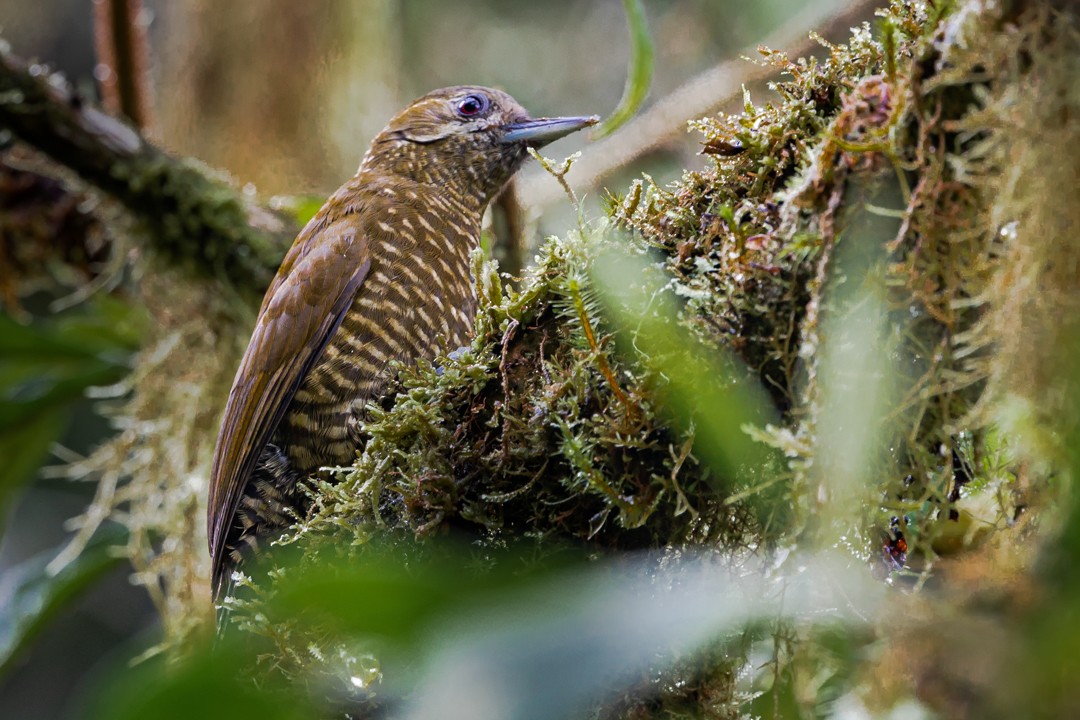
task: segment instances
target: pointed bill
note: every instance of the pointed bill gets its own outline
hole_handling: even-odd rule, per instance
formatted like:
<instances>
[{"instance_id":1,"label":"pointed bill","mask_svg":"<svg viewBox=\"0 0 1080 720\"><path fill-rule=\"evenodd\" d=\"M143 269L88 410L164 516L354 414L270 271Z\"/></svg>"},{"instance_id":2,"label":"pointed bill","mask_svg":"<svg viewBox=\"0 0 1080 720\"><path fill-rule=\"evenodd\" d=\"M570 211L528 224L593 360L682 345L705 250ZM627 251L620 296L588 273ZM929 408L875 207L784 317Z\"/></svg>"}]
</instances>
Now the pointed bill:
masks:
<instances>
[{"instance_id":1,"label":"pointed bill","mask_svg":"<svg viewBox=\"0 0 1080 720\"><path fill-rule=\"evenodd\" d=\"M588 116L586 117L563 117L531 119L509 124L504 126L506 133L503 137L503 142L510 143L520 142L538 148L583 128L597 124L599 120L599 116Z\"/></svg>"}]
</instances>

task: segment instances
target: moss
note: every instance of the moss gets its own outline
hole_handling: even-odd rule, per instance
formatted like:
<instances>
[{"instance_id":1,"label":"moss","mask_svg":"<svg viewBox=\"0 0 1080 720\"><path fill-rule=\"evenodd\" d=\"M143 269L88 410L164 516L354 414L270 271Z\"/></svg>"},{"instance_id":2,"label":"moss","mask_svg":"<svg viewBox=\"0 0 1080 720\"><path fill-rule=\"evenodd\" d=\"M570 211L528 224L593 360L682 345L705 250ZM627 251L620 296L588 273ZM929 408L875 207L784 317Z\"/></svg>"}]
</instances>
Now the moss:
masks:
<instances>
[{"instance_id":1,"label":"moss","mask_svg":"<svg viewBox=\"0 0 1080 720\"><path fill-rule=\"evenodd\" d=\"M233 187L194 160L180 162L147 148L142 152L111 166L112 179L129 190L124 192L132 198L127 204L148 227L148 231L155 239L154 249L167 266L223 280L227 278L243 292L257 293L268 284L283 252L279 239L253 223L254 206L246 206ZM280 220L274 219L270 226L280 230Z\"/></svg>"}]
</instances>

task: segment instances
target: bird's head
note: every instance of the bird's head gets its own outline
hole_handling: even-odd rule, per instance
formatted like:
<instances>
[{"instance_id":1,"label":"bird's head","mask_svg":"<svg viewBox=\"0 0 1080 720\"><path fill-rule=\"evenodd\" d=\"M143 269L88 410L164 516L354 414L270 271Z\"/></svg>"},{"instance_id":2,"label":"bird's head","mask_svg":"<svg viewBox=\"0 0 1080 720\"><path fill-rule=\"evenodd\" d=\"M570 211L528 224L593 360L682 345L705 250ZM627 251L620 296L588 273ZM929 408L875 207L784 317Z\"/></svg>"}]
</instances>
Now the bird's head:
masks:
<instances>
[{"instance_id":1,"label":"bird's head","mask_svg":"<svg viewBox=\"0 0 1080 720\"><path fill-rule=\"evenodd\" d=\"M455 86L434 91L418 99L395 117L374 140L361 166L361 170L372 170L442 187L485 206L505 184L527 156L527 147L539 147L599 121L596 117L577 117L533 118L508 94L495 89L473 86Z\"/></svg>"}]
</instances>

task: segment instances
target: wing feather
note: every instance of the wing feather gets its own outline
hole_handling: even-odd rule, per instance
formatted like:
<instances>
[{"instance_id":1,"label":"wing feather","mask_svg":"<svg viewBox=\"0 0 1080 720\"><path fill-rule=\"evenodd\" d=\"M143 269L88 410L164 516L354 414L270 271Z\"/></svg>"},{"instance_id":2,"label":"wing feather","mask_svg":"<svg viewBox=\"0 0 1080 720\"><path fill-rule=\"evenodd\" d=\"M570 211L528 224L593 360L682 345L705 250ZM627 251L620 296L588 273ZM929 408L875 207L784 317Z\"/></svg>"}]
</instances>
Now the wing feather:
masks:
<instances>
[{"instance_id":1,"label":"wing feather","mask_svg":"<svg viewBox=\"0 0 1080 720\"><path fill-rule=\"evenodd\" d=\"M312 369L347 312L370 268L371 260L367 239L354 214L325 226L316 219L296 239L267 292L250 341L237 372L222 420L212 465L208 506L208 539L211 558L213 588L219 587L227 534L238 507L244 487L266 443L283 418L289 404L304 378Z\"/></svg>"}]
</instances>

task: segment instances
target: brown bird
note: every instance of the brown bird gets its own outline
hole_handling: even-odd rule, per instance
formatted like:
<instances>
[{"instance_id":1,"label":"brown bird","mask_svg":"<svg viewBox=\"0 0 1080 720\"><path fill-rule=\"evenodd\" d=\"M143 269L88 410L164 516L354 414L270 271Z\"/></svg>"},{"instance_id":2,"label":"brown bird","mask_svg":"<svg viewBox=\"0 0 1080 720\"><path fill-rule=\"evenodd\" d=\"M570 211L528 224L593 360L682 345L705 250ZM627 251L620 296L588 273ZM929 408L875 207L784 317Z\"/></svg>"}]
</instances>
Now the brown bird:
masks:
<instances>
[{"instance_id":1,"label":"brown bird","mask_svg":"<svg viewBox=\"0 0 1080 720\"><path fill-rule=\"evenodd\" d=\"M236 375L221 424L212 465L208 505L208 536L215 601L222 597L231 569L263 539L291 523L292 513L304 511L299 483L323 466L350 463L360 445L365 404L379 397L392 379L391 362L434 358L440 348L457 348L468 342L476 306L468 256L478 244L483 211L527 156L527 147L538 147L598 121L595 117L532 118L508 94L488 88L461 86L437 90L411 103L374 139L355 176L338 189L297 236L264 297L253 334Z\"/></svg>"}]
</instances>

